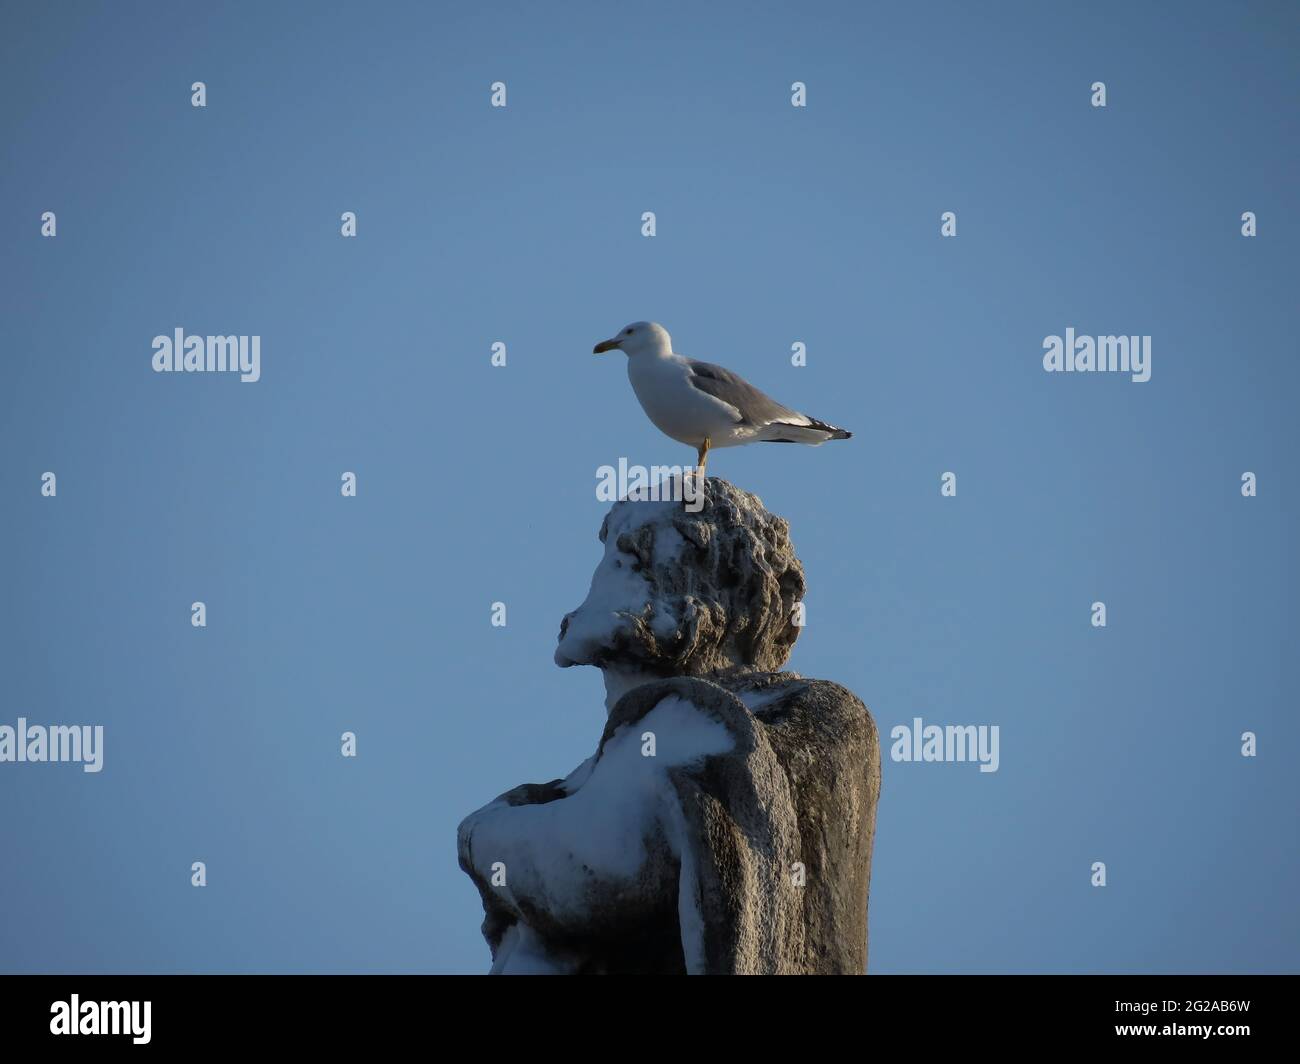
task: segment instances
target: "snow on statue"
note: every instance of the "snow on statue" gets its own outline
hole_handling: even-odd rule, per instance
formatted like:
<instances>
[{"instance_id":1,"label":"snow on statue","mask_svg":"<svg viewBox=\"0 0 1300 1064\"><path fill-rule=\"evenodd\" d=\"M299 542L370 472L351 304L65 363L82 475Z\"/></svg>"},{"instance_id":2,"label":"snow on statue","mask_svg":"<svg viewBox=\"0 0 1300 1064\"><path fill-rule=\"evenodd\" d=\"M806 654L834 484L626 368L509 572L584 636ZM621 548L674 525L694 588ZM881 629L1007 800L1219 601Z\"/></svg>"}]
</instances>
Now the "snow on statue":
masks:
<instances>
[{"instance_id":1,"label":"snow on statue","mask_svg":"<svg viewBox=\"0 0 1300 1064\"><path fill-rule=\"evenodd\" d=\"M611 508L600 530L604 551L585 602L562 621L555 663L595 665L604 673L608 717L595 754L562 780L518 786L465 819L459 830L460 864L481 892L494 973L852 973L865 971L867 898L881 764L876 727L862 702L841 686L780 671L801 629L797 618L806 585L784 521L767 512L758 498L715 478L705 481L706 506L694 514L678 502L620 501Z\"/></svg>"}]
</instances>

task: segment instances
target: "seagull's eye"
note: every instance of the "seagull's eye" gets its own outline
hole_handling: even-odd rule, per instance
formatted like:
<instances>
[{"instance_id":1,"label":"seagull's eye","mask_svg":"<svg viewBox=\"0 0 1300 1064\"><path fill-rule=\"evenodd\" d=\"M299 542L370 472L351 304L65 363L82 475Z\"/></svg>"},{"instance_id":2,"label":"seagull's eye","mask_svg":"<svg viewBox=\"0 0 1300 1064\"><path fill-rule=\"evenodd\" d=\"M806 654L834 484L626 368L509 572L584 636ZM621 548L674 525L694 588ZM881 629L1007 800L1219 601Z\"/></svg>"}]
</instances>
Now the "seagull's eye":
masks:
<instances>
[{"instance_id":1,"label":"seagull's eye","mask_svg":"<svg viewBox=\"0 0 1300 1064\"><path fill-rule=\"evenodd\" d=\"M633 331L634 330L630 327L625 330L625 334L630 335L631 335Z\"/></svg>"}]
</instances>

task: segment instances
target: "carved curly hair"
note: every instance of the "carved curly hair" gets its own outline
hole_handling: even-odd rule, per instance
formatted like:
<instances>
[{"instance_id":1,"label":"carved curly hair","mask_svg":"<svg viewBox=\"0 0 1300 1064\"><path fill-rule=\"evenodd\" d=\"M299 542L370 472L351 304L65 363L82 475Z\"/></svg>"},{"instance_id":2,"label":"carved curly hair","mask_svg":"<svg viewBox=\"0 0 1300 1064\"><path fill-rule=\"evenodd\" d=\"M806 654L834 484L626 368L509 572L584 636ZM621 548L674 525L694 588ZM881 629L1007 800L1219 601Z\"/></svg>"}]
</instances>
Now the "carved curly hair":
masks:
<instances>
[{"instance_id":1,"label":"carved curly hair","mask_svg":"<svg viewBox=\"0 0 1300 1064\"><path fill-rule=\"evenodd\" d=\"M603 544L614 529L617 549L637 559L636 569L651 585L651 600L642 614L628 617L629 624L603 656L601 664L625 666L660 675L717 676L738 671L780 671L801 631L793 622L794 608L806 592L803 569L790 542L788 522L768 512L759 498L717 478L706 479L705 506L695 514L676 504L621 501L613 506L602 524L600 538ZM668 520L685 544L656 551L656 539L665 526L664 520L647 520L637 507L672 507ZM673 621L662 615L665 606Z\"/></svg>"}]
</instances>

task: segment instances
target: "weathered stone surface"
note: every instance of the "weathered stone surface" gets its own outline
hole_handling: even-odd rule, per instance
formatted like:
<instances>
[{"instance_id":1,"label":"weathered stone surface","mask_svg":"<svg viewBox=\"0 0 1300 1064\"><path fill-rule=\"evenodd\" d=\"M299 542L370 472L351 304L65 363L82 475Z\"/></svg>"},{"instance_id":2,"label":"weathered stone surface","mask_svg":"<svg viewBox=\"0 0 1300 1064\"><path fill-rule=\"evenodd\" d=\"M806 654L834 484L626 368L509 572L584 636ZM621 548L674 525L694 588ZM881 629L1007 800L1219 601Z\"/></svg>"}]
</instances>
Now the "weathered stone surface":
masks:
<instances>
[{"instance_id":1,"label":"weathered stone surface","mask_svg":"<svg viewBox=\"0 0 1300 1064\"><path fill-rule=\"evenodd\" d=\"M679 503L621 502L613 506L600 531L606 549L586 601L562 624L556 662L596 664L605 673L610 711L596 754L564 780L519 786L465 819L459 831L460 862L480 890L494 972L647 973L852 973L866 970L868 888L881 763L876 727L862 702L839 685L778 672L800 631L790 620L805 583L784 521L768 513L757 498L713 477L702 513L688 514Z\"/></svg>"}]
</instances>

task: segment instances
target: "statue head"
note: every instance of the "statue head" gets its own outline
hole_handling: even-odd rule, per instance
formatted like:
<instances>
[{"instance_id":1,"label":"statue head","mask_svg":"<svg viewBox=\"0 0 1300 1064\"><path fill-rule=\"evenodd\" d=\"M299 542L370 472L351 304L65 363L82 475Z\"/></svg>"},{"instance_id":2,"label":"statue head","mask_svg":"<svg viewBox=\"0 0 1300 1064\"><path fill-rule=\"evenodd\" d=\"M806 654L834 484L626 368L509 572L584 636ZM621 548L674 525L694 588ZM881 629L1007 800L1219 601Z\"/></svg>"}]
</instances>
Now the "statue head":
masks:
<instances>
[{"instance_id":1,"label":"statue head","mask_svg":"<svg viewBox=\"0 0 1300 1064\"><path fill-rule=\"evenodd\" d=\"M793 550L786 521L769 513L758 498L716 478L705 481L705 506L695 514L685 510L681 502L624 500L614 504L602 523L599 537L605 548L584 603L563 618L554 660L561 666L592 664L606 672L607 688L612 674L648 679L672 676L717 677L742 671L778 671L786 661L800 630L793 622L794 605L805 595L804 571Z\"/></svg>"}]
</instances>

